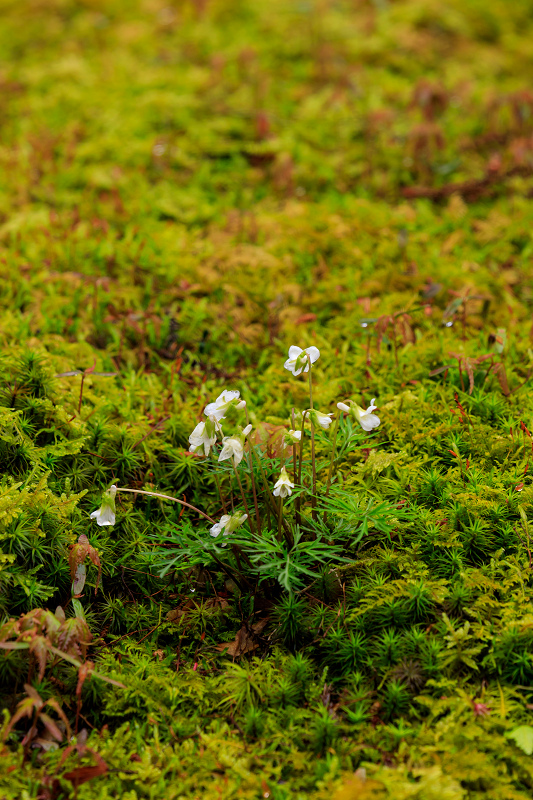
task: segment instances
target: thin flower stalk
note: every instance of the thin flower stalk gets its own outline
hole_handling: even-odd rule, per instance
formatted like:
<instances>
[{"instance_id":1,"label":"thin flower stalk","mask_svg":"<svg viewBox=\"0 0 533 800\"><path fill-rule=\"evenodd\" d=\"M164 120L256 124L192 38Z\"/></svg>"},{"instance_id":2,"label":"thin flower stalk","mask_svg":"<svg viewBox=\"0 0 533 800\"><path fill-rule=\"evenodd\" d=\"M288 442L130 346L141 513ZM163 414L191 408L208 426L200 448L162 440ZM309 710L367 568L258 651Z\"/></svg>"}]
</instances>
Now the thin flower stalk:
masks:
<instances>
[{"instance_id":1,"label":"thin flower stalk","mask_svg":"<svg viewBox=\"0 0 533 800\"><path fill-rule=\"evenodd\" d=\"M298 483L301 487L302 483L302 474L303 452L304 430L305 423L305 419L308 412L309 411L305 410L302 416L301 436L300 443L299 463L298 476Z\"/></svg>"},{"instance_id":2,"label":"thin flower stalk","mask_svg":"<svg viewBox=\"0 0 533 800\"><path fill-rule=\"evenodd\" d=\"M142 490L117 487L116 492L127 492L137 494L141 494L149 496L157 497L175 502L184 506L194 511L206 519L213 524L216 524L216 521L196 507L186 502L164 494Z\"/></svg>"},{"instance_id":3,"label":"thin flower stalk","mask_svg":"<svg viewBox=\"0 0 533 800\"><path fill-rule=\"evenodd\" d=\"M293 481L296 485L297 479L297 449L296 442L293 442L292 448L293 454ZM295 500L295 522L298 527L301 523L301 507L300 498L298 495ZM295 415L295 410L293 406L291 413L292 429L296 430ZM303 437L303 432L300 439L300 441Z\"/></svg>"},{"instance_id":4,"label":"thin flower stalk","mask_svg":"<svg viewBox=\"0 0 533 800\"><path fill-rule=\"evenodd\" d=\"M259 511L256 488L254 471L253 468L253 452L254 448L250 439L248 443L247 459L248 463L253 495L256 518L258 534L261 534L262 530L261 520ZM247 406L246 407L246 413L247 427L251 426Z\"/></svg>"},{"instance_id":5,"label":"thin flower stalk","mask_svg":"<svg viewBox=\"0 0 533 800\"><path fill-rule=\"evenodd\" d=\"M340 416L340 409L337 409L335 420L335 424L331 451L331 455L326 486L325 498L328 498L330 489L334 464L336 449L338 431ZM323 520L325 524L327 517L327 507L324 511Z\"/></svg>"},{"instance_id":6,"label":"thin flower stalk","mask_svg":"<svg viewBox=\"0 0 533 800\"><path fill-rule=\"evenodd\" d=\"M313 521L317 522L316 501L316 472L315 449L315 432L313 419L311 415L311 451L312 473L312 494L311 498L312 516ZM310 409L313 410L312 374L312 363L309 357L309 387Z\"/></svg>"},{"instance_id":7,"label":"thin flower stalk","mask_svg":"<svg viewBox=\"0 0 533 800\"><path fill-rule=\"evenodd\" d=\"M214 464L214 476L217 489L221 503L224 514L227 514L227 508L225 498L222 492L221 485L217 472L216 467L217 463L217 459L213 451L211 454L211 458Z\"/></svg>"},{"instance_id":8,"label":"thin flower stalk","mask_svg":"<svg viewBox=\"0 0 533 800\"><path fill-rule=\"evenodd\" d=\"M266 506L267 516L267 521L268 529L271 529L270 507L272 503L272 509L275 517L277 516L277 512L270 496L268 482L266 478L259 454L258 454L255 449L251 444L251 452L255 457L260 469L263 486L265 490L265 497L269 499Z\"/></svg>"},{"instance_id":9,"label":"thin flower stalk","mask_svg":"<svg viewBox=\"0 0 533 800\"><path fill-rule=\"evenodd\" d=\"M250 526L252 533L255 533L254 525L252 523L251 517L249 509L242 484L238 471L237 467L233 462L233 466L235 474L239 487L246 513L247 513Z\"/></svg>"},{"instance_id":10,"label":"thin flower stalk","mask_svg":"<svg viewBox=\"0 0 533 800\"><path fill-rule=\"evenodd\" d=\"M262 534L262 528L261 521L258 504L256 487L255 482L255 478L253 468L253 464L251 452L249 451L247 455L247 458L249 466L251 483L254 503L258 534ZM251 449L251 442L249 446Z\"/></svg>"},{"instance_id":11,"label":"thin flower stalk","mask_svg":"<svg viewBox=\"0 0 533 800\"><path fill-rule=\"evenodd\" d=\"M282 515L280 516L278 504L274 501L260 458L256 453L258 463L260 468L261 475L265 492L264 496L268 499L267 506L267 514L270 504L271 506L274 518L278 520L278 530L281 523L285 539L290 548L294 543L290 529ZM270 530L271 524L270 515L268 517L268 524Z\"/></svg>"}]
</instances>

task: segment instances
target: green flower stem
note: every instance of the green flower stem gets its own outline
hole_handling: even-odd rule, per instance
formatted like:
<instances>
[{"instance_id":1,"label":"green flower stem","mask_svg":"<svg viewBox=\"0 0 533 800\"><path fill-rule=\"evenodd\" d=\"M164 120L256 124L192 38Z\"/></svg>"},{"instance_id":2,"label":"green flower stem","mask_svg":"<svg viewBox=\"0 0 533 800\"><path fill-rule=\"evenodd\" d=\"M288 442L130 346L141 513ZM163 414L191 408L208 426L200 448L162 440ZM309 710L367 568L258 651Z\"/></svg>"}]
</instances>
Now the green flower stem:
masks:
<instances>
[{"instance_id":1,"label":"green flower stem","mask_svg":"<svg viewBox=\"0 0 533 800\"><path fill-rule=\"evenodd\" d=\"M312 416L311 419L311 450L312 472L312 494L311 498L312 516L313 521L317 522L316 499L316 472L315 449L315 431ZM312 411L313 407L312 378L312 365L309 358L309 386L310 408Z\"/></svg>"},{"instance_id":2,"label":"green flower stem","mask_svg":"<svg viewBox=\"0 0 533 800\"><path fill-rule=\"evenodd\" d=\"M285 538L291 548L293 545L293 538L289 528L282 515L280 520L280 516L278 508L271 493L271 489L269 485L259 456L256 454L257 459L260 469L265 493L265 497L269 499L266 505L268 515L268 529L271 530L271 521L269 511L270 504L272 508L273 515L278 521L278 530L280 523L283 527Z\"/></svg>"},{"instance_id":3,"label":"green flower stem","mask_svg":"<svg viewBox=\"0 0 533 800\"><path fill-rule=\"evenodd\" d=\"M255 530L253 523L252 525L252 520L242 484L238 471L233 459L231 459L239 487L245 510L248 517L248 521L253 534Z\"/></svg>"},{"instance_id":4,"label":"green flower stem","mask_svg":"<svg viewBox=\"0 0 533 800\"><path fill-rule=\"evenodd\" d=\"M215 481L222 506L223 512L225 514L227 514L227 508L225 500L221 488L221 484L218 476L216 471L217 461L215 455L213 451L211 451L211 458L213 462L215 468L214 473Z\"/></svg>"},{"instance_id":5,"label":"green flower stem","mask_svg":"<svg viewBox=\"0 0 533 800\"><path fill-rule=\"evenodd\" d=\"M271 505L270 490L263 468L259 454L255 450L252 446L252 452L255 456L260 469L262 479L265 491L265 495L268 499L268 502L266 504L267 518L267 522L268 527L269 531L271 528L270 505Z\"/></svg>"},{"instance_id":6,"label":"green flower stem","mask_svg":"<svg viewBox=\"0 0 533 800\"><path fill-rule=\"evenodd\" d=\"M250 440L248 440L248 447L247 458L250 474L254 503L258 533L261 534L262 530L261 520L259 511L254 473L253 468L253 446ZM247 407L246 408L246 413L247 425L251 424L250 423Z\"/></svg>"},{"instance_id":7,"label":"green flower stem","mask_svg":"<svg viewBox=\"0 0 533 800\"><path fill-rule=\"evenodd\" d=\"M300 446L299 463L298 478L298 483L301 487L302 483L302 474L303 452L304 432L305 420L307 413L307 410L303 412L302 419L301 433Z\"/></svg>"},{"instance_id":8,"label":"green flower stem","mask_svg":"<svg viewBox=\"0 0 533 800\"><path fill-rule=\"evenodd\" d=\"M252 489L255 511L257 526L258 533L261 534L262 530L261 521L258 504L256 488L254 475L253 470L252 454L248 451L248 457L251 480Z\"/></svg>"},{"instance_id":9,"label":"green flower stem","mask_svg":"<svg viewBox=\"0 0 533 800\"><path fill-rule=\"evenodd\" d=\"M293 442L292 450L293 454L293 481L296 486L297 480L297 447L295 442ZM298 527L301 523L300 502L300 498L299 496L295 498L295 522ZM295 410L293 406L291 414L292 426L292 430L296 431L295 416Z\"/></svg>"},{"instance_id":10,"label":"green flower stem","mask_svg":"<svg viewBox=\"0 0 533 800\"><path fill-rule=\"evenodd\" d=\"M338 431L339 425L340 415L340 411L341 410L337 409L332 445L330 462L326 486L325 499L327 499L329 495L334 464ZM325 524L327 517L327 507L324 511L323 520Z\"/></svg>"},{"instance_id":11,"label":"green flower stem","mask_svg":"<svg viewBox=\"0 0 533 800\"><path fill-rule=\"evenodd\" d=\"M283 533L282 531L283 511L283 500L281 496L279 498L279 506L278 529L278 540L281 541Z\"/></svg>"},{"instance_id":12,"label":"green flower stem","mask_svg":"<svg viewBox=\"0 0 533 800\"><path fill-rule=\"evenodd\" d=\"M269 503L267 503L267 512L271 501L270 492L271 492L261 461L259 454L255 450L255 448L251 448L256 457L257 462L259 466L264 487L265 491L265 496L269 499ZM272 503L272 508L276 517L277 513L275 509L275 504ZM270 527L270 517L268 521L269 529Z\"/></svg>"},{"instance_id":13,"label":"green flower stem","mask_svg":"<svg viewBox=\"0 0 533 800\"><path fill-rule=\"evenodd\" d=\"M186 502L164 494L142 490L123 488L117 487L117 492L127 492L137 494L141 494L149 496L157 497L175 502L184 506L196 512L213 524L216 524L216 521L196 507Z\"/></svg>"}]
</instances>

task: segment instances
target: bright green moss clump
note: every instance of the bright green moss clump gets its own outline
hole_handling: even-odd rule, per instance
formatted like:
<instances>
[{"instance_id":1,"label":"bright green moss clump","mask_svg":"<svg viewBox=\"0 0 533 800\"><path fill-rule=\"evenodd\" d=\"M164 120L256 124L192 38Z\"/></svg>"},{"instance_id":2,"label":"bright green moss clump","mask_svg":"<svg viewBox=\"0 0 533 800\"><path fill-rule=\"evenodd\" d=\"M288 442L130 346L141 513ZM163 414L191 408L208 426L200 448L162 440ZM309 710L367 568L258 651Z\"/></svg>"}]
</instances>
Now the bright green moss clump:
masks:
<instances>
[{"instance_id":1,"label":"bright green moss clump","mask_svg":"<svg viewBox=\"0 0 533 800\"><path fill-rule=\"evenodd\" d=\"M533 327L533 95L524 77L532 72L533 10L528 2L348 2L104 0L3 0L0 33L0 635L0 697L6 718L1 729L0 796L9 800L201 799L348 800L527 800L533 791L533 627L531 534L533 529ZM224 387L241 391L263 466L240 464L250 518L228 536L210 537L210 523L186 506L146 494L116 493L116 525L99 527L90 517L109 485L172 496L212 517L244 512L229 460L219 469L188 446L190 433ZM313 369L315 407L328 414L349 397L366 409L374 396L381 423L370 435L343 415L327 486L335 427L316 429L317 511L310 513L311 451L305 436L301 528L296 534L298 489L285 499L287 531L266 498L281 471L280 429L294 428L291 411L309 407L307 382L283 369L287 348L295 344L321 350ZM245 427L244 411L233 409L228 430ZM251 468L260 490L256 516L249 474Z\"/></svg>"}]
</instances>

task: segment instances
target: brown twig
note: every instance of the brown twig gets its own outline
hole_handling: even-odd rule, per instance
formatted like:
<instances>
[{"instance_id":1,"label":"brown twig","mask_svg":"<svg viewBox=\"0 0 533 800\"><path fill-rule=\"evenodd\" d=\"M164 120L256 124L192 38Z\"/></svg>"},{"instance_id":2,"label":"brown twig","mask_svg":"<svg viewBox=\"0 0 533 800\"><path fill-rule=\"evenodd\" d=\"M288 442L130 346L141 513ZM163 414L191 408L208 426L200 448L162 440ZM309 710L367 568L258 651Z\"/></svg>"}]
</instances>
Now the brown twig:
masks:
<instances>
[{"instance_id":1,"label":"brown twig","mask_svg":"<svg viewBox=\"0 0 533 800\"><path fill-rule=\"evenodd\" d=\"M117 492L126 492L156 497L178 503L196 512L213 524L217 522L211 518L211 517L192 505L186 502L170 496L159 493L136 489L132 489L117 487Z\"/></svg>"}]
</instances>

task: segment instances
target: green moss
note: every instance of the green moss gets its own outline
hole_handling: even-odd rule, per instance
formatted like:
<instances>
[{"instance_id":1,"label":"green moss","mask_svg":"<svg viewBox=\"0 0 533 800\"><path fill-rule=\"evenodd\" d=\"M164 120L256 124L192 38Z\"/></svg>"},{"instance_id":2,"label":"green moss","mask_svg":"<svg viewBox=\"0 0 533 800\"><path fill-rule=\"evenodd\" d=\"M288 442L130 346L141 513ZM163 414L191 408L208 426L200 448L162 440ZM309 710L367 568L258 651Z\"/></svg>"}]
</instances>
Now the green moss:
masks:
<instances>
[{"instance_id":1,"label":"green moss","mask_svg":"<svg viewBox=\"0 0 533 800\"><path fill-rule=\"evenodd\" d=\"M531 481L533 99L523 77L531 63L533 16L527 2L168 2L158 0L3 3L0 35L0 614L2 623L39 608L64 607L71 624L84 615L92 634L89 656L100 674L125 685L121 688L93 677L79 683L75 665L50 652L42 680L26 649L3 650L0 658L0 698L6 713L0 792L4 798L450 798L451 800L530 798L533 770L515 729L527 727L532 703ZM369 438L346 416L339 424L332 488L325 501L332 432L316 431L317 488L323 507L315 521L307 508L295 540L281 541L255 465L262 535L246 527L223 549L210 536L206 520L173 502L138 494L118 494L114 528L97 527L89 516L111 483L186 500L217 520L223 512L216 481L222 480L227 500L239 507L229 467L219 473L190 452L188 439L206 404L226 388L240 389L252 423L263 439L265 480L278 479L281 455L275 426L293 427L290 415L308 404L306 383L282 369L287 346L320 347L321 358L314 366L314 403L324 413L350 397L365 405L375 396L382 422ZM35 749L21 743L32 722L24 717L7 729L29 682L43 701L57 700L67 722L78 729L77 748L68 748L65 724L52 702ZM103 569L99 587L97 565L88 561L83 596L72 603L71 551L81 536L88 536ZM63 740L56 750L49 727L59 723ZM253 525L253 496L243 470ZM310 480L306 442L304 480Z\"/></svg>"}]
</instances>

